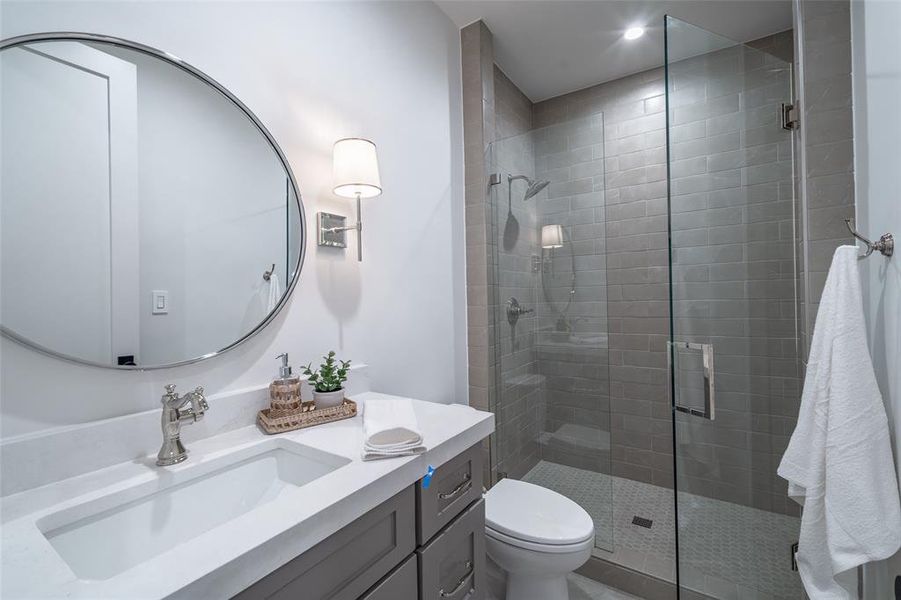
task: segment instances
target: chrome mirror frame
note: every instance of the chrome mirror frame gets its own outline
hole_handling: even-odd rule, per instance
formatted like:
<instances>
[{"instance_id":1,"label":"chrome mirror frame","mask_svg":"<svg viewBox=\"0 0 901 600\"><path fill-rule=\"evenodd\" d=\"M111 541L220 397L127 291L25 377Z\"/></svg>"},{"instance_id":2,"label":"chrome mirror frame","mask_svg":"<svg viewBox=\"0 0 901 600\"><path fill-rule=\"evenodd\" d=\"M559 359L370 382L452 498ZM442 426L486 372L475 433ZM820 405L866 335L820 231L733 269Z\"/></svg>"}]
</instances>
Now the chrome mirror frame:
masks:
<instances>
[{"instance_id":1,"label":"chrome mirror frame","mask_svg":"<svg viewBox=\"0 0 901 600\"><path fill-rule=\"evenodd\" d=\"M272 135L255 114L226 88L214 79L195 67L170 53L136 42L116 37L84 32L46 32L18 36L0 40L0 51L29 43L60 41L77 41L105 43L136 51L162 60L197 78L215 90L239 109L265 138L283 166L294 192L300 223L300 237L297 263L293 267L293 275L276 307L253 329L234 342L218 350L193 358L175 362L148 366L113 365L90 361L58 352L35 343L0 325L0 334L24 346L55 358L82 365L122 371L146 371L172 368L187 365L218 356L240 345L253 337L263 329L279 314L286 304L298 282L305 257L307 234L306 220L302 198L293 172L284 153Z\"/></svg>"}]
</instances>

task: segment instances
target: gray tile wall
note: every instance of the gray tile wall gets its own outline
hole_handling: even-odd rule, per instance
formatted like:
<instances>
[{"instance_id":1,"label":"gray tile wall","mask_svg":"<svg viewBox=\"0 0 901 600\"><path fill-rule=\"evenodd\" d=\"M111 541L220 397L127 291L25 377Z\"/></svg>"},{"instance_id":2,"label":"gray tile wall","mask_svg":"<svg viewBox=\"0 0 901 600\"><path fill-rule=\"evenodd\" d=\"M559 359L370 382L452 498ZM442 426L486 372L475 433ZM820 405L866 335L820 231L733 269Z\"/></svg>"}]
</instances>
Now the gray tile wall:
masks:
<instances>
[{"instance_id":1,"label":"gray tile wall","mask_svg":"<svg viewBox=\"0 0 901 600\"><path fill-rule=\"evenodd\" d=\"M534 127L546 127L603 113L604 135L604 171L589 180L593 188L596 176L606 193L603 225L584 230L585 240L600 239L606 252L606 280L612 474L662 485L672 485L671 422L666 386L665 343L668 337L665 116L663 70L656 69L535 104L533 115Z\"/></svg>"},{"instance_id":2,"label":"gray tile wall","mask_svg":"<svg viewBox=\"0 0 901 600\"><path fill-rule=\"evenodd\" d=\"M596 472L610 473L610 389L608 340L604 160L604 122L602 112L534 129L536 178L551 182L545 192L536 197L540 225L562 225L565 232L564 246L556 249L535 249L543 261L538 280L540 299L537 306L539 371L544 380L546 408L541 447L541 459Z\"/></svg>"},{"instance_id":3,"label":"gray tile wall","mask_svg":"<svg viewBox=\"0 0 901 600\"><path fill-rule=\"evenodd\" d=\"M496 296L490 284L495 276L490 258L493 254L494 235L487 195L485 164L485 150L494 138L494 60L492 35L483 22L479 21L461 29L462 84L464 123L465 218L467 285L468 358L469 404L481 410L495 410L496 400L495 384L494 315ZM492 436L483 446L485 454L486 481L493 481L494 460L496 436Z\"/></svg>"},{"instance_id":4,"label":"gray tile wall","mask_svg":"<svg viewBox=\"0 0 901 600\"><path fill-rule=\"evenodd\" d=\"M790 368L794 359L794 302L795 272L790 135L779 128L773 94L788 101L790 91L774 85L765 53L737 50L730 56L708 56L692 78L692 65L684 64L673 100L673 185L677 331L699 342L716 333L722 404L717 422L681 422L680 439L693 442L679 449L684 457L680 470L687 491L782 512L795 510L785 500L784 485L775 475L775 464L792 426L798 387L797 373ZM672 430L666 374L666 342L669 332L666 197L665 100L662 68L535 104L533 125L541 127L602 112L606 128L606 232L613 474L665 486L672 486ZM784 56L791 51L791 35L786 34L754 43L758 48ZM751 398L748 388L765 382L772 393ZM718 300L731 294L746 298L743 302Z\"/></svg>"},{"instance_id":5,"label":"gray tile wall","mask_svg":"<svg viewBox=\"0 0 901 600\"><path fill-rule=\"evenodd\" d=\"M791 34L787 33L756 42L755 48L737 46L670 64L670 105L674 139L671 148L674 324L676 340L712 344L715 350L716 418L713 422L677 413L679 490L778 512L797 513L797 505L786 497L786 483L775 474L796 419L800 390L796 313L795 212L791 133L780 127L780 104L791 100L791 63L773 55L791 47ZM697 407L703 406L703 383L698 351L679 351L676 356L676 380L681 402Z\"/></svg>"},{"instance_id":6,"label":"gray tile wall","mask_svg":"<svg viewBox=\"0 0 901 600\"><path fill-rule=\"evenodd\" d=\"M469 404L477 408L496 412L498 434L491 436L485 447L486 481L495 481L498 471L520 476L538 461L538 430L541 419L541 387L535 384L534 335L498 335L496 319L503 318L503 299L518 293L526 303L535 303L528 266L523 266L523 257L535 243L535 206L517 205L515 215L520 231L508 238L509 248L504 246L503 232L498 232L499 218L492 197L507 188L488 188L488 167L494 158L500 160L506 172L533 172L535 162L529 147L487 160L486 154L496 139L526 133L531 127L531 103L495 65L491 33L481 20L461 29L463 89L466 221L469 376ZM525 333L534 329L527 318L519 329Z\"/></svg>"},{"instance_id":7,"label":"gray tile wall","mask_svg":"<svg viewBox=\"0 0 901 600\"><path fill-rule=\"evenodd\" d=\"M850 5L848 0L800 0L796 5L795 17L799 32L798 49L798 72L801 79L799 147L804 175L800 183L802 240L801 253L805 284L802 288L806 302L802 307L804 318L802 322L805 360L824 283L834 250L838 245L854 243L842 220L854 216L854 194L850 19Z\"/></svg>"},{"instance_id":8,"label":"gray tile wall","mask_svg":"<svg viewBox=\"0 0 901 600\"><path fill-rule=\"evenodd\" d=\"M497 404L496 469L511 477L520 478L539 461L539 439L544 408L543 391L536 354L536 313L524 314L514 327L509 326L504 313L506 299L516 297L525 307L534 308L538 301L531 265L531 256L538 245L536 203L521 201L526 185L523 181L514 181L511 188L506 179L509 174L534 175L534 145L530 134L532 103L495 65L493 70L495 95L495 139L488 162L492 171L501 173L501 183L490 188L488 197L496 239L494 260L497 277L495 281L498 301L495 307L496 339L495 376L500 385Z\"/></svg>"},{"instance_id":9,"label":"gray tile wall","mask_svg":"<svg viewBox=\"0 0 901 600\"><path fill-rule=\"evenodd\" d=\"M682 424L680 434L699 442L680 449L690 491L781 512L795 513L774 470L794 423L800 381L792 366L798 358L793 329L812 321L816 303L802 300L818 297L833 248L847 240L841 220L853 210L850 132L843 124L850 116L850 89L847 2L802 2L805 33L799 44L804 55L802 136L793 150L804 155L804 176L796 185L807 196L792 209L792 175L784 167L791 144L773 124L776 101L768 92L785 92L767 84L766 66L742 56L740 77L726 58L704 92L684 88L683 105L674 108L674 229L677 313L681 328L697 336L721 335L717 343L721 396L717 425L703 429L699 423ZM667 388L665 343L668 338L668 276L664 83L660 68L534 104L530 117L536 140L543 128L603 114L605 148L602 172L594 155L562 163L568 170L586 162L584 176L556 182L564 203L595 211L595 223L578 234L605 246L606 270L590 267L598 254L583 256L585 271L596 271L606 292L612 470L613 474L665 486L672 486L672 429ZM495 73L489 31L480 22L463 29L471 404L495 409L496 356L515 356L514 341L494 340L494 327L502 312L503 292L524 285L522 256L509 255L504 261L520 260L505 291L491 285L497 275L489 259L496 243L503 243L501 224L488 208L484 151L493 139L521 133L527 122L526 100L502 73ZM577 368L583 359L531 338L532 349L511 361L508 407L517 415L536 412L546 432L577 421L586 398L547 398L547 411L534 411L534 387L561 388L560 382L546 383L547 376ZM506 464L528 465L536 457L531 416L521 421ZM750 44L784 60L792 56L789 33ZM555 177L548 157L556 153L537 142L532 150L538 176ZM545 199L535 217L544 224L553 219L555 197ZM601 331L601 305L596 305L586 321L585 333ZM550 331L553 315L538 303L537 329ZM606 199L590 204L599 175L605 175ZM740 293L742 302L721 302L722 294ZM526 223L533 215L517 208L514 214ZM691 213L703 208L703 222L696 223ZM793 239L799 252L799 264L792 262ZM573 464L575 457L544 457ZM538 374L538 382L513 377ZM795 306L800 307L800 326L794 319ZM584 195L587 204L573 203L573 198ZM499 426L509 415L498 413ZM586 360L603 362L599 354Z\"/></svg>"}]
</instances>

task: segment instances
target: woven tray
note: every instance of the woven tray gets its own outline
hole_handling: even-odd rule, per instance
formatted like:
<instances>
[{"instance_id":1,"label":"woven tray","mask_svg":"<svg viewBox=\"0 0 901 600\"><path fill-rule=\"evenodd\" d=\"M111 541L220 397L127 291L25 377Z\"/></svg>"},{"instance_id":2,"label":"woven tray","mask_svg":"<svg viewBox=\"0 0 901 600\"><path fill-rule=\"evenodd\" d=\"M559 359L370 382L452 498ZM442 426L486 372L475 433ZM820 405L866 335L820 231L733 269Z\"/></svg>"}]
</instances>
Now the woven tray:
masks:
<instances>
[{"instance_id":1,"label":"woven tray","mask_svg":"<svg viewBox=\"0 0 901 600\"><path fill-rule=\"evenodd\" d=\"M313 410L304 412L300 409L288 410L281 410L263 409L258 414L258 419L261 426L267 434L275 434L341 420L354 417L357 413L357 404L352 400L345 398L342 404L338 406Z\"/></svg>"}]
</instances>

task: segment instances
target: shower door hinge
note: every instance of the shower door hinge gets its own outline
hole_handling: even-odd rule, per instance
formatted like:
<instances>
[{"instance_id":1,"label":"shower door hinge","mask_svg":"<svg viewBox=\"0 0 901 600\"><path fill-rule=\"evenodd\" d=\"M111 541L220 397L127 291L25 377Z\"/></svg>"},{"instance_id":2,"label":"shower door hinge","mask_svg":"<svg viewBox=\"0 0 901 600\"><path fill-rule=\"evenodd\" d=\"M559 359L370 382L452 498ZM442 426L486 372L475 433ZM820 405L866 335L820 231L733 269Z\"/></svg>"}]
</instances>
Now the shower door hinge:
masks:
<instances>
[{"instance_id":1,"label":"shower door hinge","mask_svg":"<svg viewBox=\"0 0 901 600\"><path fill-rule=\"evenodd\" d=\"M799 122L795 114L795 104L781 103L781 125L783 129L791 131L792 130L797 129Z\"/></svg>"},{"instance_id":2,"label":"shower door hinge","mask_svg":"<svg viewBox=\"0 0 901 600\"><path fill-rule=\"evenodd\" d=\"M790 552L791 556L791 570L798 572L797 554L799 546L799 542L794 542L796 543L791 544L791 548Z\"/></svg>"}]
</instances>

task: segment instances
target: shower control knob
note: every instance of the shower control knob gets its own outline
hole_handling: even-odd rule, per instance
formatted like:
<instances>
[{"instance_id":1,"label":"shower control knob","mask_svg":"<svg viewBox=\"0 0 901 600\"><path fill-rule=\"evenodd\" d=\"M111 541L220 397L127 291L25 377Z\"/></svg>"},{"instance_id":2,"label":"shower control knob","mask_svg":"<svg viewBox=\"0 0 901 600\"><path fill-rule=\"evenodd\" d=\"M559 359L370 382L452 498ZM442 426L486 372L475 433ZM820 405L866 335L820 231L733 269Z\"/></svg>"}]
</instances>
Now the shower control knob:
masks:
<instances>
[{"instance_id":1,"label":"shower control knob","mask_svg":"<svg viewBox=\"0 0 901 600\"><path fill-rule=\"evenodd\" d=\"M515 297L510 297L506 303L506 313L508 322L511 326L515 326L520 316L525 314L534 312L534 309L527 309L523 307Z\"/></svg>"}]
</instances>

